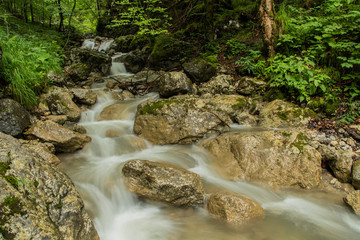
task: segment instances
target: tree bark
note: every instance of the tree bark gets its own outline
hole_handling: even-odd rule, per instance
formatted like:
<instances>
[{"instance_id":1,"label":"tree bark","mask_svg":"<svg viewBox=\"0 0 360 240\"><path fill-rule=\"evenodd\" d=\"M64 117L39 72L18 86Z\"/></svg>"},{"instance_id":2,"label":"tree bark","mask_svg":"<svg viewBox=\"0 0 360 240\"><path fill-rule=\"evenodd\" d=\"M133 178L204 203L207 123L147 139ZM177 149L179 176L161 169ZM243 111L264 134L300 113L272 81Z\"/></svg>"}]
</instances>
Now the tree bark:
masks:
<instances>
[{"instance_id":1,"label":"tree bark","mask_svg":"<svg viewBox=\"0 0 360 240\"><path fill-rule=\"evenodd\" d=\"M271 58L275 55L274 44L274 40L276 33L277 29L276 24L274 19L276 14L274 8L274 4L273 0L261 0L259 8L259 12L261 24L262 27L264 32L264 40L266 45L267 45L268 50L268 54Z\"/></svg>"},{"instance_id":2,"label":"tree bark","mask_svg":"<svg viewBox=\"0 0 360 240\"><path fill-rule=\"evenodd\" d=\"M31 18L31 22L34 22L34 16L33 7L32 0L30 0L30 8Z\"/></svg>"},{"instance_id":3,"label":"tree bark","mask_svg":"<svg viewBox=\"0 0 360 240\"><path fill-rule=\"evenodd\" d=\"M58 0L57 2L58 6L60 21L58 30L61 31L63 30L64 20L64 16L61 5L61 0Z\"/></svg>"}]
</instances>

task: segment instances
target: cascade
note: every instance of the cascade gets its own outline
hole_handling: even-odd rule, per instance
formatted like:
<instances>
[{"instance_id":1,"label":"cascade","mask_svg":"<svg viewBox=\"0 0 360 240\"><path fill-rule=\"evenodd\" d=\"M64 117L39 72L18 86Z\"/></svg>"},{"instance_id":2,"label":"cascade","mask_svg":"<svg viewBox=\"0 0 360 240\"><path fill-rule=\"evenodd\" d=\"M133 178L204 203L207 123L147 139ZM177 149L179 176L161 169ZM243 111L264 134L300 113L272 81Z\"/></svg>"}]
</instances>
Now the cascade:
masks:
<instances>
[{"instance_id":1,"label":"cascade","mask_svg":"<svg viewBox=\"0 0 360 240\"><path fill-rule=\"evenodd\" d=\"M93 39L87 39L82 43L82 47L88 48L92 50L95 48L95 40Z\"/></svg>"},{"instance_id":2,"label":"cascade","mask_svg":"<svg viewBox=\"0 0 360 240\"><path fill-rule=\"evenodd\" d=\"M157 94L151 94L133 99L122 101L121 120L97 120L103 109L115 103L110 94L102 92L101 87L95 86L96 91L99 91L97 103L90 109L83 113L79 124L85 127L88 135L92 137L92 141L83 150L76 153L60 156L63 162L62 166L73 180L85 203L86 208L92 217L96 228L102 240L173 240L181 239L194 240L232 240L295 239L299 240L352 239L358 239L360 232L360 219L343 206L326 198L324 193L322 198L313 197L312 193L300 192L288 192L274 191L251 183L231 181L224 179L215 172L212 167L211 159L206 151L194 145L178 145L154 146L145 141L145 149L135 147L134 142L143 141L133 134L134 119L137 106L142 102L150 98L157 98ZM128 161L134 159L141 159L153 161L166 162L182 167L199 174L207 189L221 189L244 195L259 202L265 210L266 216L264 222L245 228L235 229L209 216L203 208L187 209L175 208L159 203L141 200L127 190L124 184L121 171L124 164ZM111 70L113 75L130 74L116 61ZM237 126L233 126L233 131L253 131L250 129L242 129ZM122 55L118 55L112 58L116 60ZM263 129L253 129L255 131L263 131Z\"/></svg>"}]
</instances>

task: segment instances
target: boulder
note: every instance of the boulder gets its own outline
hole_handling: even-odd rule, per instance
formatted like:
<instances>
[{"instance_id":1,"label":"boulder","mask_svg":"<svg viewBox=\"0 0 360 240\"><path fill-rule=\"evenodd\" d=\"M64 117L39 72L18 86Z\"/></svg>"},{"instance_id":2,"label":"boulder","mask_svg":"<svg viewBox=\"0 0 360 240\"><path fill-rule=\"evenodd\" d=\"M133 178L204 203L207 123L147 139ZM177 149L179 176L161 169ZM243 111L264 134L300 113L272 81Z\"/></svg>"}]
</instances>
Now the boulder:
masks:
<instances>
[{"instance_id":1,"label":"boulder","mask_svg":"<svg viewBox=\"0 0 360 240\"><path fill-rule=\"evenodd\" d=\"M130 108L128 102L117 102L104 108L97 118L98 121L117 120L122 120L127 118L132 112L136 107L136 105L133 106L133 109Z\"/></svg>"},{"instance_id":2,"label":"boulder","mask_svg":"<svg viewBox=\"0 0 360 240\"><path fill-rule=\"evenodd\" d=\"M183 67L185 72L192 80L193 81L197 83L206 82L210 80L210 78L214 76L216 72L216 68L211 64L204 60L200 58L191 61L183 64Z\"/></svg>"},{"instance_id":3,"label":"boulder","mask_svg":"<svg viewBox=\"0 0 360 240\"><path fill-rule=\"evenodd\" d=\"M203 100L194 98L188 98L183 98L165 99L153 100L149 100L139 105L135 118L134 129L135 134L155 144L175 144L173 143L187 144L198 140L202 138L206 135L215 133L226 129L232 121L225 113L214 111L210 111L205 108L205 103Z\"/></svg>"},{"instance_id":4,"label":"boulder","mask_svg":"<svg viewBox=\"0 0 360 240\"><path fill-rule=\"evenodd\" d=\"M356 190L349 193L345 196L344 201L346 203L351 207L356 214L360 216L360 190Z\"/></svg>"},{"instance_id":5,"label":"boulder","mask_svg":"<svg viewBox=\"0 0 360 240\"><path fill-rule=\"evenodd\" d=\"M213 94L229 94L234 92L235 91L235 87L233 86L234 82L234 78L232 76L223 74L212 78L208 82L202 83L201 84L198 91L200 95L203 95L208 93Z\"/></svg>"},{"instance_id":6,"label":"boulder","mask_svg":"<svg viewBox=\"0 0 360 240\"><path fill-rule=\"evenodd\" d=\"M14 136L18 136L22 133L24 129L30 125L30 115L23 106L22 106L17 102L11 99L0 99L0 132Z\"/></svg>"},{"instance_id":7,"label":"boulder","mask_svg":"<svg viewBox=\"0 0 360 240\"><path fill-rule=\"evenodd\" d=\"M36 154L37 154L45 161L49 163L57 165L58 164L61 162L59 158L55 155L55 148L53 144L49 143L42 143L36 140L32 140L28 141L24 140L23 139L22 144L31 150Z\"/></svg>"},{"instance_id":8,"label":"boulder","mask_svg":"<svg viewBox=\"0 0 360 240\"><path fill-rule=\"evenodd\" d=\"M155 201L165 202L175 206L191 206L202 205L204 200L204 188L200 179L200 176L185 169L174 166L170 164L164 163L153 162L145 160L131 160L125 164L122 170L125 177L125 182L130 191L135 193L139 196Z\"/></svg>"},{"instance_id":9,"label":"boulder","mask_svg":"<svg viewBox=\"0 0 360 240\"><path fill-rule=\"evenodd\" d=\"M265 218L264 211L260 204L254 201L241 196L230 193L217 193L211 194L207 204L207 210L211 215L226 221L232 224L241 225L245 224L252 220L261 220Z\"/></svg>"},{"instance_id":10,"label":"boulder","mask_svg":"<svg viewBox=\"0 0 360 240\"><path fill-rule=\"evenodd\" d=\"M340 182L347 183L351 183L351 178L353 161L352 157L353 155L352 151L348 151L338 150L328 145L320 144L317 149L320 153L322 156L322 161L328 165L332 171L334 175Z\"/></svg>"},{"instance_id":11,"label":"boulder","mask_svg":"<svg viewBox=\"0 0 360 240\"><path fill-rule=\"evenodd\" d=\"M99 238L91 220L86 212L82 201L71 180L63 173L24 146L17 140L8 135L0 133L0 221L1 223L0 238L5 239L77 239L98 240Z\"/></svg>"},{"instance_id":12,"label":"boulder","mask_svg":"<svg viewBox=\"0 0 360 240\"><path fill-rule=\"evenodd\" d=\"M73 152L84 147L84 145L91 141L91 138L88 136L80 134L49 120L45 121L38 121L28 129L25 133L28 137L28 138L32 139L36 138L43 142L48 142L54 145L57 152Z\"/></svg>"},{"instance_id":13,"label":"boulder","mask_svg":"<svg viewBox=\"0 0 360 240\"><path fill-rule=\"evenodd\" d=\"M239 83L236 89L236 92L243 95L248 95L259 94L260 92L265 90L267 83L261 80L256 78L244 77L239 81Z\"/></svg>"},{"instance_id":14,"label":"boulder","mask_svg":"<svg viewBox=\"0 0 360 240\"><path fill-rule=\"evenodd\" d=\"M81 104L91 105L95 104L95 103L97 99L97 93L89 89L77 88L73 88L71 89L70 90L72 94L73 94L76 101L77 102Z\"/></svg>"},{"instance_id":15,"label":"boulder","mask_svg":"<svg viewBox=\"0 0 360 240\"><path fill-rule=\"evenodd\" d=\"M144 54L140 51L134 51L127 54L122 58L122 62L123 62L127 70L132 73L137 73L141 71L145 66Z\"/></svg>"},{"instance_id":16,"label":"boulder","mask_svg":"<svg viewBox=\"0 0 360 240\"><path fill-rule=\"evenodd\" d=\"M352 184L356 189L360 189L360 160L358 160L354 162L352 169Z\"/></svg>"},{"instance_id":17,"label":"boulder","mask_svg":"<svg viewBox=\"0 0 360 240\"><path fill-rule=\"evenodd\" d=\"M65 115L67 116L67 120L71 121L75 121L75 122L79 120L81 116L81 111L79 107L73 102L72 97L73 97L71 93L67 89L54 86L49 89L47 93L41 96L41 101L45 103L46 104L53 115Z\"/></svg>"},{"instance_id":18,"label":"boulder","mask_svg":"<svg viewBox=\"0 0 360 240\"><path fill-rule=\"evenodd\" d=\"M167 72L162 75L159 80L160 82L159 88L159 92L160 96L165 98L173 96L179 94L183 94L190 93L192 89L192 83L190 79L184 73L180 72Z\"/></svg>"},{"instance_id":19,"label":"boulder","mask_svg":"<svg viewBox=\"0 0 360 240\"><path fill-rule=\"evenodd\" d=\"M321 186L321 155L316 150L307 143L307 139L306 132L299 131L294 129L275 131L247 132L231 132L222 134L217 137L200 141L198 145L208 150L213 156L216 169L222 176L230 180L260 182L275 187L288 187L292 186L309 189L315 188Z\"/></svg>"},{"instance_id":20,"label":"boulder","mask_svg":"<svg viewBox=\"0 0 360 240\"><path fill-rule=\"evenodd\" d=\"M266 105L260 112L259 119L260 117L260 125L264 127L272 128L295 127L302 127L306 126L311 118L316 117L316 114L311 110L307 108L303 109L296 106L295 105L278 99L271 102Z\"/></svg>"}]
</instances>

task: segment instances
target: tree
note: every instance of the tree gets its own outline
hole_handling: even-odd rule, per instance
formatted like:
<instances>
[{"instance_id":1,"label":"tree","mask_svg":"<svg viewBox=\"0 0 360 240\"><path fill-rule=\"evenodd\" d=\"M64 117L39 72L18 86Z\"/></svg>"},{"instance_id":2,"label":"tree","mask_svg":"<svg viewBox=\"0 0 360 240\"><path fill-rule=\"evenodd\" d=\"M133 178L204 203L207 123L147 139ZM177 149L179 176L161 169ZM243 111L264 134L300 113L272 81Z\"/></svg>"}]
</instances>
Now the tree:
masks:
<instances>
[{"instance_id":1,"label":"tree","mask_svg":"<svg viewBox=\"0 0 360 240\"><path fill-rule=\"evenodd\" d=\"M276 36L277 26L276 28L275 15L276 15L274 7L274 1L272 0L261 0L259 7L259 14L261 26L263 27L264 40L266 45L267 45L268 51L268 55L271 57L275 56L274 43L274 39Z\"/></svg>"}]
</instances>

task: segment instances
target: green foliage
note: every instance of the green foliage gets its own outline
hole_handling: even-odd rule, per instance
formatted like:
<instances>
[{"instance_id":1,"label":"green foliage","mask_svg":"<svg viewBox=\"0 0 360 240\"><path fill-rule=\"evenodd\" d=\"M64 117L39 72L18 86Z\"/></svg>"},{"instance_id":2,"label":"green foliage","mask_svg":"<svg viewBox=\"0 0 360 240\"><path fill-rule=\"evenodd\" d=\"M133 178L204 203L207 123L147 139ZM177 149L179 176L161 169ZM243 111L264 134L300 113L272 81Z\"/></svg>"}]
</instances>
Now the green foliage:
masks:
<instances>
[{"instance_id":1,"label":"green foliage","mask_svg":"<svg viewBox=\"0 0 360 240\"><path fill-rule=\"evenodd\" d=\"M47 74L50 71L61 72L61 64L62 60L61 55L61 47L54 41L49 41L37 36L38 33L29 30L32 27L28 26L27 34L19 35L14 31L8 32L6 26L0 26L0 43L3 51L1 69L1 76L7 84L7 89L15 99L28 108L32 108L36 106L37 102L37 97L50 83Z\"/></svg>"},{"instance_id":2,"label":"green foliage","mask_svg":"<svg viewBox=\"0 0 360 240\"><path fill-rule=\"evenodd\" d=\"M112 27L116 27L133 25L137 27L137 35L143 35L156 36L168 32L167 29L170 25L169 20L172 20L167 13L165 8L161 7L161 0L136 0L132 1L128 0L123 0L115 2L123 8L119 15L119 19L114 19Z\"/></svg>"},{"instance_id":3,"label":"green foliage","mask_svg":"<svg viewBox=\"0 0 360 240\"><path fill-rule=\"evenodd\" d=\"M247 48L246 44L243 43L238 41L237 39L232 38L226 42L227 48L227 53L230 57L232 56L236 56L241 54L247 50Z\"/></svg>"},{"instance_id":4,"label":"green foliage","mask_svg":"<svg viewBox=\"0 0 360 240\"><path fill-rule=\"evenodd\" d=\"M260 75L265 67L265 62L262 58L261 51L249 49L247 50L248 54L248 55L241 58L234 63L238 66L237 67L239 72L244 75Z\"/></svg>"}]
</instances>

